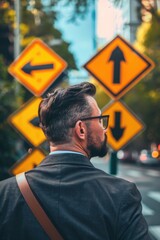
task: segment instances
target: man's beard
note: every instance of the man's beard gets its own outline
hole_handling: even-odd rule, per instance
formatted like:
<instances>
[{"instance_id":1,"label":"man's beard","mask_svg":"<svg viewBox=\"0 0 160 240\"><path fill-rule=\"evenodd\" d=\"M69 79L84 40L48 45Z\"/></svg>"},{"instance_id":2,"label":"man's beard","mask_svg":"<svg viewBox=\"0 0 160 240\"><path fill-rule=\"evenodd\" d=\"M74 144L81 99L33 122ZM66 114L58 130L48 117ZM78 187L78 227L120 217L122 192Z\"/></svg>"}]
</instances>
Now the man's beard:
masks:
<instances>
[{"instance_id":1,"label":"man's beard","mask_svg":"<svg viewBox=\"0 0 160 240\"><path fill-rule=\"evenodd\" d=\"M99 144L100 143L96 144L97 143L93 142L91 134L89 137L88 135L88 142L87 149L88 149L90 154L90 158L97 156L99 157L103 157L107 154L108 150L107 143L107 136L105 135L104 141ZM97 146L98 145L100 146Z\"/></svg>"}]
</instances>

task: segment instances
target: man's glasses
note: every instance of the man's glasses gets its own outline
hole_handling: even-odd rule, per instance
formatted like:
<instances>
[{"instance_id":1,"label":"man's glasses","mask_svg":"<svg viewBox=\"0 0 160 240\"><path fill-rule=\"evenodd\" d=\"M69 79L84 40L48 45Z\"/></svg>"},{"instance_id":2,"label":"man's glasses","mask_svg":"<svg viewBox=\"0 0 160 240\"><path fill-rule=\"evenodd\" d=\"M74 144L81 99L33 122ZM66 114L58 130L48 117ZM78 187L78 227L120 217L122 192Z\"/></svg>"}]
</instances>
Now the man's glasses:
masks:
<instances>
[{"instance_id":1,"label":"man's glasses","mask_svg":"<svg viewBox=\"0 0 160 240\"><path fill-rule=\"evenodd\" d=\"M84 121L96 119L99 119L100 120L104 130L108 128L109 119L109 115L101 115L99 116L95 116L86 118L82 118L79 120Z\"/></svg>"}]
</instances>

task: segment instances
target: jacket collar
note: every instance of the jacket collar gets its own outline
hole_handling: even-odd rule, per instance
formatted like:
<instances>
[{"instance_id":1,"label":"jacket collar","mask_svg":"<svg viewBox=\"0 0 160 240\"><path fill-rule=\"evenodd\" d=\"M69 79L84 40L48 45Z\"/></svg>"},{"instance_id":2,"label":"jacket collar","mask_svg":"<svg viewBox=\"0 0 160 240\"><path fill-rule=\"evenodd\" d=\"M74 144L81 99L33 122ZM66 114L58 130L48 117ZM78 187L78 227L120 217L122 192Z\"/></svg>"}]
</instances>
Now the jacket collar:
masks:
<instances>
[{"instance_id":1,"label":"jacket collar","mask_svg":"<svg viewBox=\"0 0 160 240\"><path fill-rule=\"evenodd\" d=\"M59 153L55 154L51 154L46 157L41 163L40 165L42 166L49 165L66 164L83 165L93 166L89 159L85 156L81 154L73 153Z\"/></svg>"}]
</instances>

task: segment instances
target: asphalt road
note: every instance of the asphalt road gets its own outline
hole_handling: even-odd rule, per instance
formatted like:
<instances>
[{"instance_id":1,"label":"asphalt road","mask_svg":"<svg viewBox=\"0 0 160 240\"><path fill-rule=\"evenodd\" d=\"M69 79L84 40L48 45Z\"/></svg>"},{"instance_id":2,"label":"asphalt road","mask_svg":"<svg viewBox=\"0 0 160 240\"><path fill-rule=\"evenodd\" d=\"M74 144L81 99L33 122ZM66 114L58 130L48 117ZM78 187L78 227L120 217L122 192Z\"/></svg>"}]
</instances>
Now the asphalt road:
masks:
<instances>
[{"instance_id":1,"label":"asphalt road","mask_svg":"<svg viewBox=\"0 0 160 240\"><path fill-rule=\"evenodd\" d=\"M130 181L136 183L137 186L142 196L142 204L143 214L149 226L149 229L150 233L154 240L160 240L160 168L152 167L148 167L138 166L131 164L118 164L117 173L116 177L120 177ZM109 161L104 159L93 158L92 162L96 167L101 169L106 172L109 173Z\"/></svg>"}]
</instances>

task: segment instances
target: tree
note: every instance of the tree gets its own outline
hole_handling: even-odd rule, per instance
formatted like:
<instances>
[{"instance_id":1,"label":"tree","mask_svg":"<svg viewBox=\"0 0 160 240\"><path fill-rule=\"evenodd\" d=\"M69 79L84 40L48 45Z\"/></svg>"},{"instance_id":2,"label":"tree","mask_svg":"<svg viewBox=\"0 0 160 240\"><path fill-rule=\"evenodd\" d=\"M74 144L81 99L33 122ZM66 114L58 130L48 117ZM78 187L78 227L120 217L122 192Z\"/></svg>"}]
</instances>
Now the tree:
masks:
<instances>
[{"instance_id":1,"label":"tree","mask_svg":"<svg viewBox=\"0 0 160 240\"><path fill-rule=\"evenodd\" d=\"M7 171L15 161L22 157L26 151L26 146L28 147L27 143L20 138L18 134L16 134L15 130L10 127L7 120L9 116L19 108L21 104L27 101L32 95L22 86L18 83L8 74L7 69L8 66L12 60L8 53L13 54L13 47L11 52L7 51L10 49L9 35L14 31L15 12L12 0L8 0L0 2L0 13L1 17L0 34L0 96L1 103L0 110L0 150L1 154L0 161L0 180L4 178L8 177ZM67 60L69 69L76 69L75 61L73 55L69 52L69 48L70 44L63 40L61 34L54 26L54 19L56 19L56 12L51 8L57 3L52 0L52 6L50 6L51 11L46 11L44 5L42 5L41 1L35 1L35 5L31 7L29 4L32 1L20 0L21 6L21 22L20 26L21 38L21 47L22 51L35 37L38 37L45 41L47 44L63 58ZM60 44L55 46L55 42ZM19 85L17 95L17 85ZM64 75L61 77L62 79Z\"/></svg>"},{"instance_id":2,"label":"tree","mask_svg":"<svg viewBox=\"0 0 160 240\"><path fill-rule=\"evenodd\" d=\"M1 101L0 110L0 150L1 154L0 159L0 180L9 176L8 172L7 171L10 166L15 162L17 157L18 157L18 153L15 147L15 143L17 140L16 134L13 130L8 124L7 117L8 119L8 114L16 110L16 109L19 105L18 103L18 99L15 98L15 83L9 78L5 64L4 58L0 55L0 103Z\"/></svg>"},{"instance_id":3,"label":"tree","mask_svg":"<svg viewBox=\"0 0 160 240\"><path fill-rule=\"evenodd\" d=\"M157 0L137 0L139 3L139 8L137 9L139 17L140 18L142 22L150 22L152 21L152 17L156 18L158 22L160 22L160 18L158 13L157 10L158 6L157 8Z\"/></svg>"},{"instance_id":4,"label":"tree","mask_svg":"<svg viewBox=\"0 0 160 240\"><path fill-rule=\"evenodd\" d=\"M152 142L159 144L160 142L159 126L160 118L159 111L160 113L160 103L159 105L160 99L160 68L159 64L160 58L160 41L159 43L160 33L159 23L157 20L157 16L160 17L157 12L156 17L153 14L152 22L143 22L138 29L137 34L137 39L135 43L135 47L139 49L142 53L143 52L151 58L155 64L155 69L149 74L125 97L125 101L130 105L132 109L134 109L143 120L146 125L146 129L143 134L144 147L149 147Z\"/></svg>"},{"instance_id":5,"label":"tree","mask_svg":"<svg viewBox=\"0 0 160 240\"><path fill-rule=\"evenodd\" d=\"M11 1L7 2L3 1L0 5L0 13L1 17L0 30L0 54L4 56L3 57L7 65L11 63L13 60L13 24L14 20L13 19L14 15L14 11L12 10L12 6Z\"/></svg>"},{"instance_id":6,"label":"tree","mask_svg":"<svg viewBox=\"0 0 160 240\"><path fill-rule=\"evenodd\" d=\"M13 32L8 25L4 24L0 25L0 53L4 56L6 63L11 63L13 60Z\"/></svg>"},{"instance_id":7,"label":"tree","mask_svg":"<svg viewBox=\"0 0 160 240\"><path fill-rule=\"evenodd\" d=\"M71 69L76 69L76 66L75 61L73 56L70 52L69 49L70 43L68 43L62 39L62 35L54 26L54 19L56 19L56 12L52 9L52 5L50 5L50 10L46 11L44 6L40 0L35 1L32 5L31 5L30 1L23 0L22 2L21 0L21 22L20 26L21 38L21 46L23 50L35 37L36 37L40 38L63 58L68 62L68 68Z\"/></svg>"}]
</instances>

